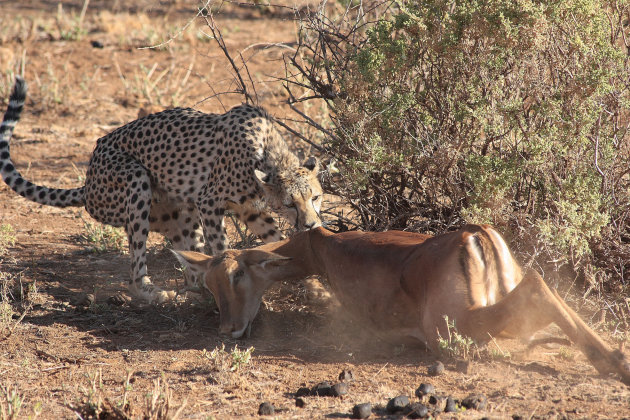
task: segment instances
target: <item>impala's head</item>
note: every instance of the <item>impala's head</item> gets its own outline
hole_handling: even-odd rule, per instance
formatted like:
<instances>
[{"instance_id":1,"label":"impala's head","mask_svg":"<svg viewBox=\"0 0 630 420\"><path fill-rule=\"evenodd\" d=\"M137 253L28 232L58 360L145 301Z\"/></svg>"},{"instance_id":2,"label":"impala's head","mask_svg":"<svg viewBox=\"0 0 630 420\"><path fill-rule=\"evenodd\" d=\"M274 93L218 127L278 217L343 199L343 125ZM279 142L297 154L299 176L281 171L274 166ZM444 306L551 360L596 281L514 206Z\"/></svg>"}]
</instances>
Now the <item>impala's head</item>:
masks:
<instances>
[{"instance_id":1,"label":"impala's head","mask_svg":"<svg viewBox=\"0 0 630 420\"><path fill-rule=\"evenodd\" d=\"M311 157L306 160L302 166L292 168L277 174L268 174L255 169L255 176L264 193L267 202L273 210L283 216L298 230L306 230L321 226L320 212L322 201L322 188L318 179L319 165L317 158Z\"/></svg>"},{"instance_id":2,"label":"impala's head","mask_svg":"<svg viewBox=\"0 0 630 420\"><path fill-rule=\"evenodd\" d=\"M245 334L249 336L251 325L258 312L264 291L275 281L280 280L280 269L291 259L280 255L260 250L252 249L248 250L228 250L215 257L192 251L173 251L186 269L203 279L203 286L213 294L220 313L220 323L219 334L224 335L229 335L234 338L240 338Z\"/></svg>"}]
</instances>

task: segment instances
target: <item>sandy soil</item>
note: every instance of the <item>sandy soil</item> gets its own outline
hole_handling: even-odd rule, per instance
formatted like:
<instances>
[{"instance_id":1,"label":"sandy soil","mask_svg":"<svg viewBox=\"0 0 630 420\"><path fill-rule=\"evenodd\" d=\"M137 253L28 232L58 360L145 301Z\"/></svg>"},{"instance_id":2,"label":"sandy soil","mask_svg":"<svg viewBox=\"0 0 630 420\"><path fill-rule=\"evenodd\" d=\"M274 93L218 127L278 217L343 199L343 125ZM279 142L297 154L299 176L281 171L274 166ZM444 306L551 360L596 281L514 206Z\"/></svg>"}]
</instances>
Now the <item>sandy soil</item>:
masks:
<instances>
[{"instance_id":1,"label":"sandy soil","mask_svg":"<svg viewBox=\"0 0 630 420\"><path fill-rule=\"evenodd\" d=\"M397 417L386 413L388 399L402 394L417 402L414 392L421 382L434 384L437 394L461 399L472 393L482 393L489 399L486 409L439 414L439 418L621 418L630 416L630 390L611 377L599 376L574 347L545 348L522 356L523 344L502 339L480 360L473 360L464 370L457 360L443 359L447 369L442 376L428 377L427 370L438 358L419 346L381 341L362 326L344 317L330 299L315 299L304 285L280 284L268 293L250 339L236 340L219 338L217 308L190 295L164 306L151 306L132 301L117 306L109 298L125 290L129 256L115 250L97 254L85 237L89 217L83 209L57 209L27 202L2 183L0 187L0 225L11 225L16 242L7 244L0 260L3 283L24 286L21 299L18 287L12 287L8 318L1 318L4 330L0 342L0 397L5 414L21 399L19 418L101 418L146 417L213 418L256 417L261 402L274 404L277 418L349 418L354 404L372 402L375 417ZM187 1L118 1L92 0L79 26L82 1L56 2L37 0L26 2L0 1L0 100L4 109L13 73L23 64L30 95L10 148L15 162L28 179L52 187L80 186L96 139L117 127L136 118L140 108L183 105L219 113L242 100L238 95L213 95L234 89L232 71L215 43L203 36L204 22L196 21L166 46L146 50L137 47L161 44L193 18L196 3ZM246 57L261 103L277 116L285 115L282 86L273 79L283 74L282 48L276 44L294 42L296 26L286 9L272 10L227 6L216 16L229 48ZM182 281L174 259L157 236L153 237L148 269L155 283L173 289ZM343 369L354 372L348 394L342 397L304 396L304 407L296 407L296 390L325 381L335 384ZM254 349L248 362L235 360L239 350ZM291 142L301 155L311 151L298 140ZM593 311L583 312L590 323Z\"/></svg>"}]
</instances>

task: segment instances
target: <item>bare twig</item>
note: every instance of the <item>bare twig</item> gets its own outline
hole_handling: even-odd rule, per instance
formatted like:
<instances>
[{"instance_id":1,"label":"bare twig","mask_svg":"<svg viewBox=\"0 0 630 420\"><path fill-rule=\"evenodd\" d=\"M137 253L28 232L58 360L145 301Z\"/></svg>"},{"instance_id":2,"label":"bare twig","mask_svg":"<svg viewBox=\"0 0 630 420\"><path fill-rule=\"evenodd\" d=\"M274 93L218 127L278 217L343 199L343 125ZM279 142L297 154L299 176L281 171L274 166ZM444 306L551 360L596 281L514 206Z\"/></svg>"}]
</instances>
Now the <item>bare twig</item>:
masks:
<instances>
[{"instance_id":1,"label":"bare twig","mask_svg":"<svg viewBox=\"0 0 630 420\"><path fill-rule=\"evenodd\" d=\"M307 143L317 150L321 152L325 151L324 150L321 146L313 142L309 139L297 131L278 119L274 119L275 122L284 128L288 131Z\"/></svg>"},{"instance_id":2,"label":"bare twig","mask_svg":"<svg viewBox=\"0 0 630 420\"><path fill-rule=\"evenodd\" d=\"M236 91L245 96L247 103L255 103L257 102L256 98L249 93L247 86L241 74L241 69L236 64L229 52L222 34L214 19L213 14L209 11L207 15L203 17L212 34L211 38L214 39L233 69L237 84L237 88ZM255 94L254 82L253 82L245 61L241 55L240 55L243 66L247 73L248 74L250 83Z\"/></svg>"},{"instance_id":3,"label":"bare twig","mask_svg":"<svg viewBox=\"0 0 630 420\"><path fill-rule=\"evenodd\" d=\"M150 46L142 47L138 47L138 49L157 49L162 47L170 43L184 32L194 21L196 19L200 16L202 16L209 11L209 6L212 0L207 0L203 6L199 8L197 14L192 18L174 35L169 38L165 41L159 44Z\"/></svg>"}]
</instances>

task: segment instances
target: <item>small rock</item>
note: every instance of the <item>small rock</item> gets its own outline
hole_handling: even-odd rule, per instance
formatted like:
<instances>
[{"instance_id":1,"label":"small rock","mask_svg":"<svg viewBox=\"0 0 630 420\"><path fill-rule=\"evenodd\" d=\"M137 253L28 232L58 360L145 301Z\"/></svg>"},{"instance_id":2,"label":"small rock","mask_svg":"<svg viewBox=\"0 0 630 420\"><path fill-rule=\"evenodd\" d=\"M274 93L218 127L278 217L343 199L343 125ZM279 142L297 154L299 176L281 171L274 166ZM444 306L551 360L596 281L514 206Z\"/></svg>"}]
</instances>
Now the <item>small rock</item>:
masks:
<instances>
[{"instance_id":1,"label":"small rock","mask_svg":"<svg viewBox=\"0 0 630 420\"><path fill-rule=\"evenodd\" d=\"M342 382L334 385L330 388L329 395L335 397L339 397L348 394L348 386L346 383Z\"/></svg>"},{"instance_id":2,"label":"small rock","mask_svg":"<svg viewBox=\"0 0 630 420\"><path fill-rule=\"evenodd\" d=\"M267 402L262 402L259 407L258 414L262 416L274 415L275 411L275 409L272 404L271 404Z\"/></svg>"},{"instance_id":3,"label":"small rock","mask_svg":"<svg viewBox=\"0 0 630 420\"><path fill-rule=\"evenodd\" d=\"M329 396L330 394L331 387L329 383L326 381L324 381L314 386L311 391L311 395L320 396Z\"/></svg>"},{"instance_id":4,"label":"small rock","mask_svg":"<svg viewBox=\"0 0 630 420\"><path fill-rule=\"evenodd\" d=\"M73 306L83 306L88 307L92 305L95 301L95 297L94 294L89 294L82 292L74 299L70 302Z\"/></svg>"},{"instance_id":5,"label":"small rock","mask_svg":"<svg viewBox=\"0 0 630 420\"><path fill-rule=\"evenodd\" d=\"M433 385L424 383L421 383L419 387L416 389L415 394L418 398L422 399L425 395L432 394L436 391Z\"/></svg>"},{"instance_id":6,"label":"small rock","mask_svg":"<svg viewBox=\"0 0 630 420\"><path fill-rule=\"evenodd\" d=\"M436 407L434 408L437 410L442 411L444 406L444 402L445 398L443 396L431 395L429 398L428 403Z\"/></svg>"},{"instance_id":7,"label":"small rock","mask_svg":"<svg viewBox=\"0 0 630 420\"><path fill-rule=\"evenodd\" d=\"M339 375L338 379L343 382L351 382L354 380L354 376L352 371L350 370L346 370L344 369Z\"/></svg>"},{"instance_id":8,"label":"small rock","mask_svg":"<svg viewBox=\"0 0 630 420\"><path fill-rule=\"evenodd\" d=\"M457 360L455 370L462 373L467 374L471 374L472 370L470 361L466 360Z\"/></svg>"},{"instance_id":9,"label":"small rock","mask_svg":"<svg viewBox=\"0 0 630 420\"><path fill-rule=\"evenodd\" d=\"M307 396L311 394L311 389L310 389L306 387L300 387L295 394L296 397L300 397Z\"/></svg>"},{"instance_id":10,"label":"small rock","mask_svg":"<svg viewBox=\"0 0 630 420\"><path fill-rule=\"evenodd\" d=\"M454 399L450 396L448 396L446 402L445 409L444 407L444 412L457 412L457 405Z\"/></svg>"},{"instance_id":11,"label":"small rock","mask_svg":"<svg viewBox=\"0 0 630 420\"><path fill-rule=\"evenodd\" d=\"M432 365L428 367L427 372L428 376L436 376L441 375L444 371L445 369L443 363L440 361L438 361Z\"/></svg>"},{"instance_id":12,"label":"small rock","mask_svg":"<svg viewBox=\"0 0 630 420\"><path fill-rule=\"evenodd\" d=\"M515 420L523 420L523 416L517 414L513 414L515 415L512 415L512 419Z\"/></svg>"},{"instance_id":13,"label":"small rock","mask_svg":"<svg viewBox=\"0 0 630 420\"><path fill-rule=\"evenodd\" d=\"M302 408L306 405L305 401L301 398L296 398L295 403L296 407L301 408Z\"/></svg>"},{"instance_id":14,"label":"small rock","mask_svg":"<svg viewBox=\"0 0 630 420\"><path fill-rule=\"evenodd\" d=\"M100 49L104 48L104 46L102 42L97 40L92 40L91 42L91 46L94 48L96 48Z\"/></svg>"},{"instance_id":15,"label":"small rock","mask_svg":"<svg viewBox=\"0 0 630 420\"><path fill-rule=\"evenodd\" d=\"M463 399L461 405L468 409L473 409L482 411L486 409L487 403L487 397L482 394L472 394L467 397Z\"/></svg>"},{"instance_id":16,"label":"small rock","mask_svg":"<svg viewBox=\"0 0 630 420\"><path fill-rule=\"evenodd\" d=\"M429 412L428 408L423 404L415 402L407 406L405 410L406 414L405 415L409 418L415 419L427 417Z\"/></svg>"},{"instance_id":17,"label":"small rock","mask_svg":"<svg viewBox=\"0 0 630 420\"><path fill-rule=\"evenodd\" d=\"M370 416L372 411L372 407L370 403L361 403L363 404L358 404L354 406L352 412L352 417L350 418L357 419L364 419Z\"/></svg>"},{"instance_id":18,"label":"small rock","mask_svg":"<svg viewBox=\"0 0 630 420\"><path fill-rule=\"evenodd\" d=\"M404 410L407 405L409 405L409 397L402 395L400 395L389 400L389 401L386 407L387 412L391 414L397 413Z\"/></svg>"}]
</instances>

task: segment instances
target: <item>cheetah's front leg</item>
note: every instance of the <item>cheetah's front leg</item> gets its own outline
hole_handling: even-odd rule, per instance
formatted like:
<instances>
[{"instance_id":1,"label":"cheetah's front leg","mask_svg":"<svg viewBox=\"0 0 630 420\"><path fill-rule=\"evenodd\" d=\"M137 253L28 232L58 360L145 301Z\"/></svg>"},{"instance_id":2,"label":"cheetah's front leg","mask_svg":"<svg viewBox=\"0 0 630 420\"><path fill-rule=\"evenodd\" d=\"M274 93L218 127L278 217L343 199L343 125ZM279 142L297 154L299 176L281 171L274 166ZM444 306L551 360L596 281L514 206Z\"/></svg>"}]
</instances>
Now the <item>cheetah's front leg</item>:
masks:
<instances>
[{"instance_id":1,"label":"cheetah's front leg","mask_svg":"<svg viewBox=\"0 0 630 420\"><path fill-rule=\"evenodd\" d=\"M222 252L228 248L228 241L224 223L225 207L225 202L219 200L217 201L210 198L205 200L201 200L197 205L203 224L206 245L209 255L215 255Z\"/></svg>"},{"instance_id":2,"label":"cheetah's front leg","mask_svg":"<svg viewBox=\"0 0 630 420\"><path fill-rule=\"evenodd\" d=\"M255 207L247 204L241 205L231 202L228 203L228 208L236 213L237 217L255 234L261 238L263 242L268 243L278 241L284 239L284 236L277 227L273 218L270 214L264 211L256 209Z\"/></svg>"}]
</instances>

